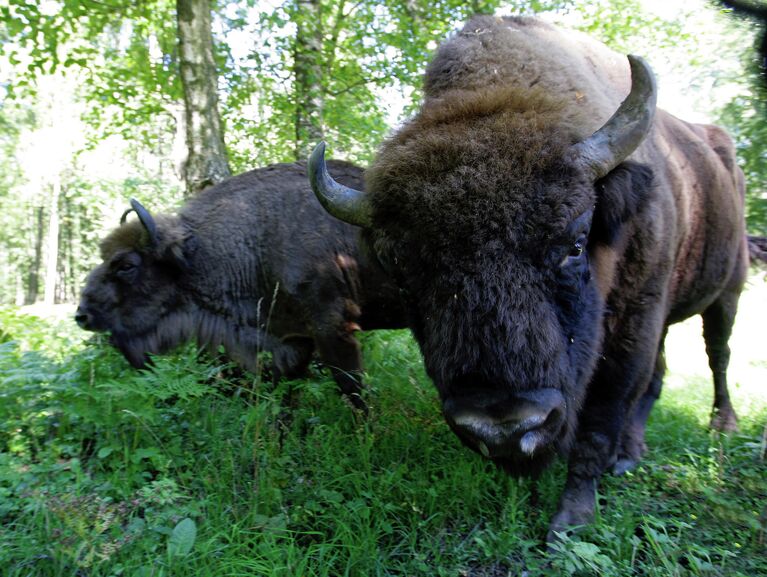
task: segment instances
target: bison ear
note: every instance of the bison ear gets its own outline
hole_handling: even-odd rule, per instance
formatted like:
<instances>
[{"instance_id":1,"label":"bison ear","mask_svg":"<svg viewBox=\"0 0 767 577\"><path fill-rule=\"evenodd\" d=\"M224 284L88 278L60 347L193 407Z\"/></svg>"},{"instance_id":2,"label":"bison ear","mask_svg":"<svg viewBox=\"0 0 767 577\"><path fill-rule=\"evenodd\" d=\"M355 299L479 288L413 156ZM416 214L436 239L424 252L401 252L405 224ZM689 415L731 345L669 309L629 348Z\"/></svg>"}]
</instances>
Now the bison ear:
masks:
<instances>
[{"instance_id":1,"label":"bison ear","mask_svg":"<svg viewBox=\"0 0 767 577\"><path fill-rule=\"evenodd\" d=\"M198 241L194 235L189 235L167 244L162 251L161 259L182 271L186 271L190 268L194 256L198 248Z\"/></svg>"},{"instance_id":2,"label":"bison ear","mask_svg":"<svg viewBox=\"0 0 767 577\"><path fill-rule=\"evenodd\" d=\"M653 172L648 166L630 161L626 161L619 165L604 177L596 181L597 202L594 213L590 235L590 242L606 245L612 245L619 235L624 224L639 212L653 191Z\"/></svg>"}]
</instances>

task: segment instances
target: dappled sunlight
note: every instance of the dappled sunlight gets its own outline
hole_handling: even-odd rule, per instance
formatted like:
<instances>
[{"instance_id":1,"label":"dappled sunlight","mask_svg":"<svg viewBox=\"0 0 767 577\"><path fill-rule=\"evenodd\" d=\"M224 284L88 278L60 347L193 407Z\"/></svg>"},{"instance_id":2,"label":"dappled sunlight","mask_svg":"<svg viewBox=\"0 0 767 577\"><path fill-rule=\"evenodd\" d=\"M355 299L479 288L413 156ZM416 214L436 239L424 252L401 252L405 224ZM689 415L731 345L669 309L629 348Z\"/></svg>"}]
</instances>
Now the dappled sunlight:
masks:
<instances>
[{"instance_id":1,"label":"dappled sunlight","mask_svg":"<svg viewBox=\"0 0 767 577\"><path fill-rule=\"evenodd\" d=\"M741 297L733 333L730 339L731 358L728 374L729 388L737 414L767 415L767 276L762 272L751 276ZM713 399L713 383L702 336L702 325L700 317L696 316L670 328L666 341L666 356L668 371L663 388L670 392L679 389L690 389L690 382L700 383L694 393L711 403Z\"/></svg>"}]
</instances>

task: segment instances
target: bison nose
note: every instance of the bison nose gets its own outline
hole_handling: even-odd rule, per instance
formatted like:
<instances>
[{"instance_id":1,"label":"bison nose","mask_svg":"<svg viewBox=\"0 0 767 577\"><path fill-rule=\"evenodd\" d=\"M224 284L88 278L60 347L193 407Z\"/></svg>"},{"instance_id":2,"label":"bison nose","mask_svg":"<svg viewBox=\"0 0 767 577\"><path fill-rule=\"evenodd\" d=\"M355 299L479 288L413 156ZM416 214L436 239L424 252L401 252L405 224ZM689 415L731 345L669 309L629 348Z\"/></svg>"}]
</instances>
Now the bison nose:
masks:
<instances>
[{"instance_id":1,"label":"bison nose","mask_svg":"<svg viewBox=\"0 0 767 577\"><path fill-rule=\"evenodd\" d=\"M90 314L81 307L78 307L75 313L75 317L74 318L76 322L81 328L86 329L90 326L92 322L92 318Z\"/></svg>"},{"instance_id":2,"label":"bison nose","mask_svg":"<svg viewBox=\"0 0 767 577\"><path fill-rule=\"evenodd\" d=\"M531 457L556 441L564 423L566 412L566 402L560 391L551 387L521 392L489 403L481 398L448 397L443 404L443 411L448 422L458 435L486 457L508 457L514 455L522 455Z\"/></svg>"}]
</instances>

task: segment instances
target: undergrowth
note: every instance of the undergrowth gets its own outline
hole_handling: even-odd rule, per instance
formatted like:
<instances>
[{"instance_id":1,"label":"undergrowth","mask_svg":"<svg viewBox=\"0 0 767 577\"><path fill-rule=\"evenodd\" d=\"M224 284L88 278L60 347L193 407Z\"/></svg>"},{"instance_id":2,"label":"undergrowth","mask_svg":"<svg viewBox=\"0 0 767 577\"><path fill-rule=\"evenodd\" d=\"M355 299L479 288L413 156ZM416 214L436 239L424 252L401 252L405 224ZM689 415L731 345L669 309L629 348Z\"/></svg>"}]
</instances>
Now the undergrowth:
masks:
<instances>
[{"instance_id":1,"label":"undergrowth","mask_svg":"<svg viewBox=\"0 0 767 577\"><path fill-rule=\"evenodd\" d=\"M199 354L192 345L155 361L152 371L134 371L105 341L85 338L78 330L5 310L0 317L0 576L223 576L230 575L307 576L459 576L484 577L553 575L646 576L767 576L767 476L762 435L767 415L766 396L734 398L740 417L740 433L724 437L706 429L712 386L707 378L693 378L666 390L651 419L647 442L652 449L638 469L622 478L605 477L599 489L600 511L597 520L547 552L542 542L564 480L565 466L559 463L536 482L511 479L461 446L445 424L412 338L404 331L363 335L371 415L363 421L340 399L330 375L314 366L312 378L291 383L293 407L280 406L288 384L272 385Z\"/></svg>"}]
</instances>

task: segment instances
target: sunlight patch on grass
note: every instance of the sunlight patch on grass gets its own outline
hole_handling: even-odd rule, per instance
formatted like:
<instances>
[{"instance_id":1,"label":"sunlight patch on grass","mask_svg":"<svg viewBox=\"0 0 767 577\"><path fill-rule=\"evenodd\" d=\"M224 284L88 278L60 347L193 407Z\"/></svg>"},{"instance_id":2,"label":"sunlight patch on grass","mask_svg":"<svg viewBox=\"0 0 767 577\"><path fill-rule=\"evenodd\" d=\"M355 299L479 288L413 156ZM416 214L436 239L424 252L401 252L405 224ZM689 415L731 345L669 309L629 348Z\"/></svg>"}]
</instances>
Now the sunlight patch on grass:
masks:
<instances>
[{"instance_id":1,"label":"sunlight patch on grass","mask_svg":"<svg viewBox=\"0 0 767 577\"><path fill-rule=\"evenodd\" d=\"M765 334L767 323L767 278L763 272L751 277L741 297L739 311L730 341L731 357L728 373L729 390L738 415L749 413L754 415L767 411L767 341ZM713 399L713 383L703 340L701 318L697 316L670 327L666 342L666 356L668 372L664 382L664 389L669 392L678 389L693 390L697 400L708 399L709 406ZM696 387L690 387L691 382L695 383Z\"/></svg>"}]
</instances>

